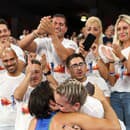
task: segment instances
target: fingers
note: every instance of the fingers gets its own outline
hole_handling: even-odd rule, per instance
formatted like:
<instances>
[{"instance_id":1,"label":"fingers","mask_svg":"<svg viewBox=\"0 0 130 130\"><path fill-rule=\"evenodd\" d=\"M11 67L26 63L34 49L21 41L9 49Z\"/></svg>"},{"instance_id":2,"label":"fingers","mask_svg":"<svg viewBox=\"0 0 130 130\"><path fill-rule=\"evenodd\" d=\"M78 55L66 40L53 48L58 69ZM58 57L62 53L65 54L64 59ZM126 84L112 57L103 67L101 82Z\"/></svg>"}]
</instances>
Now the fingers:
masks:
<instances>
[{"instance_id":1,"label":"fingers","mask_svg":"<svg viewBox=\"0 0 130 130\"><path fill-rule=\"evenodd\" d=\"M103 91L96 85L95 84L95 88L94 97L100 100L101 101L103 101L105 98Z\"/></svg>"},{"instance_id":2,"label":"fingers","mask_svg":"<svg viewBox=\"0 0 130 130\"><path fill-rule=\"evenodd\" d=\"M41 63L44 71L45 67L47 67L47 64L46 55L44 54L42 54L40 62L41 62Z\"/></svg>"},{"instance_id":3,"label":"fingers","mask_svg":"<svg viewBox=\"0 0 130 130\"><path fill-rule=\"evenodd\" d=\"M63 125L62 129L63 128L65 130L82 130L79 126L72 123L68 124Z\"/></svg>"},{"instance_id":4,"label":"fingers","mask_svg":"<svg viewBox=\"0 0 130 130\"><path fill-rule=\"evenodd\" d=\"M84 41L83 39L81 42L80 40L79 47L79 53L81 53L85 58L87 56L88 52L89 51L85 51L83 43Z\"/></svg>"},{"instance_id":5,"label":"fingers","mask_svg":"<svg viewBox=\"0 0 130 130\"><path fill-rule=\"evenodd\" d=\"M37 28L38 32L40 35L45 34L51 33L49 32L52 27L51 16L47 16L42 18L41 17L40 23Z\"/></svg>"},{"instance_id":6,"label":"fingers","mask_svg":"<svg viewBox=\"0 0 130 130\"><path fill-rule=\"evenodd\" d=\"M31 72L31 66L32 66L31 62L27 65L26 69L25 73L26 71L26 74L30 74Z\"/></svg>"},{"instance_id":7,"label":"fingers","mask_svg":"<svg viewBox=\"0 0 130 130\"><path fill-rule=\"evenodd\" d=\"M40 28L44 30L45 32L50 33L50 30L53 28L50 16L46 16L48 17L43 17L40 22Z\"/></svg>"},{"instance_id":8,"label":"fingers","mask_svg":"<svg viewBox=\"0 0 130 130\"><path fill-rule=\"evenodd\" d=\"M59 107L54 101L50 100L49 103L50 108L55 111L60 109L59 108Z\"/></svg>"}]
</instances>

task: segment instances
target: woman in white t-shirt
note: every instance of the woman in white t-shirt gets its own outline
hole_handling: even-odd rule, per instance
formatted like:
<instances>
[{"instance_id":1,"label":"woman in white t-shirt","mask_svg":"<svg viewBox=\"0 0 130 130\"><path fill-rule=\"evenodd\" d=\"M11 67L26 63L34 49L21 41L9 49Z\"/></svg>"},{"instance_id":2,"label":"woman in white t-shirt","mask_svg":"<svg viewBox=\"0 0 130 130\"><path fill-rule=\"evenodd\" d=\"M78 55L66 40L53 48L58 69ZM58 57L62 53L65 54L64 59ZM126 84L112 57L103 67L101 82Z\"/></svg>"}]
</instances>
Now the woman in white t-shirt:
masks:
<instances>
[{"instance_id":1,"label":"woman in white t-shirt","mask_svg":"<svg viewBox=\"0 0 130 130\"><path fill-rule=\"evenodd\" d=\"M126 125L126 129L129 130L130 128L130 16L126 15L120 15L117 20L115 26L115 33L114 40L113 49L116 55L119 59L119 62L111 61L109 65L109 71L110 81L113 86L111 89L111 104L118 116L125 124ZM112 56L108 54L108 58Z\"/></svg>"}]
</instances>

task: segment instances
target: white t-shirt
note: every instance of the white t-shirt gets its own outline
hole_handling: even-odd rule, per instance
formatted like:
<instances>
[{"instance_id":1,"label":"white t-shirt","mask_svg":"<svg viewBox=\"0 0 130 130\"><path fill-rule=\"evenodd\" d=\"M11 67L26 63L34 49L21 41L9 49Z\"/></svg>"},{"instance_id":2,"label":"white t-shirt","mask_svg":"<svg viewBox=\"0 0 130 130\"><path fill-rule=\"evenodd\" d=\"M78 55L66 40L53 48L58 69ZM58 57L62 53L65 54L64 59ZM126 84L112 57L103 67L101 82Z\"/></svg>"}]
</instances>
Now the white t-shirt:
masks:
<instances>
[{"instance_id":1,"label":"white t-shirt","mask_svg":"<svg viewBox=\"0 0 130 130\"><path fill-rule=\"evenodd\" d=\"M66 64L62 62L60 58L57 54L52 42L52 39L50 38L38 38L36 39L35 40L37 47L36 53L40 55L44 54L42 53L46 54L47 62L48 62L51 69L52 73L56 80L60 83L64 81L69 76L66 71L65 72L65 74L63 70L65 70L65 65ZM76 51L76 50L78 47L76 43L74 41L67 39L64 38L61 44L66 48L70 48Z\"/></svg>"},{"instance_id":2,"label":"white t-shirt","mask_svg":"<svg viewBox=\"0 0 130 130\"><path fill-rule=\"evenodd\" d=\"M85 103L81 106L80 111L80 112L85 113L91 116L99 118L103 118L104 116L104 109L102 103L97 99L91 96L87 96Z\"/></svg>"},{"instance_id":3,"label":"white t-shirt","mask_svg":"<svg viewBox=\"0 0 130 130\"><path fill-rule=\"evenodd\" d=\"M86 82L85 80L83 83L83 85L86 86L88 82L90 82L95 85L97 85L103 92L106 97L110 97L110 91L107 84L104 79L99 77L93 76L87 76Z\"/></svg>"},{"instance_id":4,"label":"white t-shirt","mask_svg":"<svg viewBox=\"0 0 130 130\"><path fill-rule=\"evenodd\" d=\"M0 73L0 102L1 100L0 107L0 129L3 126L14 126L15 122L16 114L16 104L14 103L14 99L12 95L13 95L14 91L19 84L20 84L24 77L24 74L22 73L18 76L12 77L14 76L9 76L6 71L2 73Z\"/></svg>"},{"instance_id":5,"label":"white t-shirt","mask_svg":"<svg viewBox=\"0 0 130 130\"><path fill-rule=\"evenodd\" d=\"M87 76L92 76L101 77L102 78L100 74L98 69L97 64L96 58L92 52L90 51L86 57L85 56L85 61L87 65Z\"/></svg>"},{"instance_id":6,"label":"white t-shirt","mask_svg":"<svg viewBox=\"0 0 130 130\"><path fill-rule=\"evenodd\" d=\"M33 118L30 114L28 110L28 103L30 95L30 94L34 88L32 87L28 87L28 88L23 98L23 101L19 101L15 102L17 103L17 112L15 126L15 130L28 130L29 125L32 118Z\"/></svg>"},{"instance_id":7,"label":"white t-shirt","mask_svg":"<svg viewBox=\"0 0 130 130\"><path fill-rule=\"evenodd\" d=\"M100 74L97 64L97 60L93 53L92 52L91 50L85 58L85 59L87 66L87 71L88 69L86 76L87 74L87 80L88 80L93 83L98 85L101 89L101 91L102 89L106 97L110 97L110 91L109 87L107 83L104 79ZM102 46L101 44L100 46Z\"/></svg>"},{"instance_id":8,"label":"white t-shirt","mask_svg":"<svg viewBox=\"0 0 130 130\"><path fill-rule=\"evenodd\" d=\"M116 63L115 68L116 74L119 74L119 77L116 82L114 86L112 88L111 86L111 91L114 92L114 91L119 92L130 92L130 76L124 75L121 76L122 71L126 72L126 68L124 66L124 69L121 69L121 67L122 65L118 63ZM125 49L124 49L121 51L123 55L127 60L128 58L128 56L130 52L130 47L129 47Z\"/></svg>"},{"instance_id":9,"label":"white t-shirt","mask_svg":"<svg viewBox=\"0 0 130 130\"><path fill-rule=\"evenodd\" d=\"M97 118L104 118L104 109L102 103L97 99L91 96L87 96L85 103L81 106L80 111L81 112L89 115ZM126 128L123 122L123 120L122 122L119 118L119 122L120 124L121 130L126 130Z\"/></svg>"}]
</instances>

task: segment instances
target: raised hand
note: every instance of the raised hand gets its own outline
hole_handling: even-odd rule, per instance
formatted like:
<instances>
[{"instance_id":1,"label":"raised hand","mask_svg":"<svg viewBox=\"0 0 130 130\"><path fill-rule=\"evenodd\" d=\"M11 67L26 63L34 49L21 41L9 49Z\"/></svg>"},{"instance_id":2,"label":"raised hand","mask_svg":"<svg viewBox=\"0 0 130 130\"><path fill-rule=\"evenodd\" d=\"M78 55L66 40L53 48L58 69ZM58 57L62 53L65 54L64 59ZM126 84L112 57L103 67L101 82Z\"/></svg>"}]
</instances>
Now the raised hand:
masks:
<instances>
[{"instance_id":1,"label":"raised hand","mask_svg":"<svg viewBox=\"0 0 130 130\"><path fill-rule=\"evenodd\" d=\"M114 44L112 45L113 51L117 57L120 57L118 58L122 57L121 50L122 50L120 45L116 44Z\"/></svg>"},{"instance_id":2,"label":"raised hand","mask_svg":"<svg viewBox=\"0 0 130 130\"><path fill-rule=\"evenodd\" d=\"M105 100L106 99L102 90L96 85L95 84L94 95L93 96L101 101Z\"/></svg>"},{"instance_id":3,"label":"raised hand","mask_svg":"<svg viewBox=\"0 0 130 130\"><path fill-rule=\"evenodd\" d=\"M54 28L52 23L51 18L50 16L46 16L48 17L43 17L40 22L40 24L38 28L39 29L41 29L41 31L49 35L50 35L54 33Z\"/></svg>"},{"instance_id":4,"label":"raised hand","mask_svg":"<svg viewBox=\"0 0 130 130\"><path fill-rule=\"evenodd\" d=\"M109 49L111 48L102 47L101 49L103 53L109 61L110 62L114 62L114 58L112 50Z\"/></svg>"},{"instance_id":5,"label":"raised hand","mask_svg":"<svg viewBox=\"0 0 130 130\"><path fill-rule=\"evenodd\" d=\"M85 51L83 44L84 40L83 38L79 43L79 53L80 53L85 57L86 57L89 51Z\"/></svg>"}]
</instances>

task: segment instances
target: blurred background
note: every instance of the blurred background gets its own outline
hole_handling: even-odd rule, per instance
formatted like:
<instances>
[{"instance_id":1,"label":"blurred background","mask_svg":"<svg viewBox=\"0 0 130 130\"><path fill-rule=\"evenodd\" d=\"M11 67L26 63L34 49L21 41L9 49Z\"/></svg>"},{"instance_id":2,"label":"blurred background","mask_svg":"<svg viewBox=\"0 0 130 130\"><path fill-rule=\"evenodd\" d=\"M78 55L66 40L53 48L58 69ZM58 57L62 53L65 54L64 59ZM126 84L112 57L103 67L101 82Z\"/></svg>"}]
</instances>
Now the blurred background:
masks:
<instances>
[{"instance_id":1,"label":"blurred background","mask_svg":"<svg viewBox=\"0 0 130 130\"><path fill-rule=\"evenodd\" d=\"M52 15L56 13L62 13L67 17L68 21L69 30L68 31L68 35L75 31L75 32L79 33L80 29L84 26L86 18L93 15L98 17L102 20L103 26L104 28L110 24L114 24L114 23L117 18L119 14L130 14L130 9L129 5L128 0L5 0L3 1L1 0L0 9L0 18L4 18L8 22L13 35L16 37L20 35L21 34L23 29L25 29L32 30L36 28L39 23L41 17L49 15Z\"/></svg>"}]
</instances>

